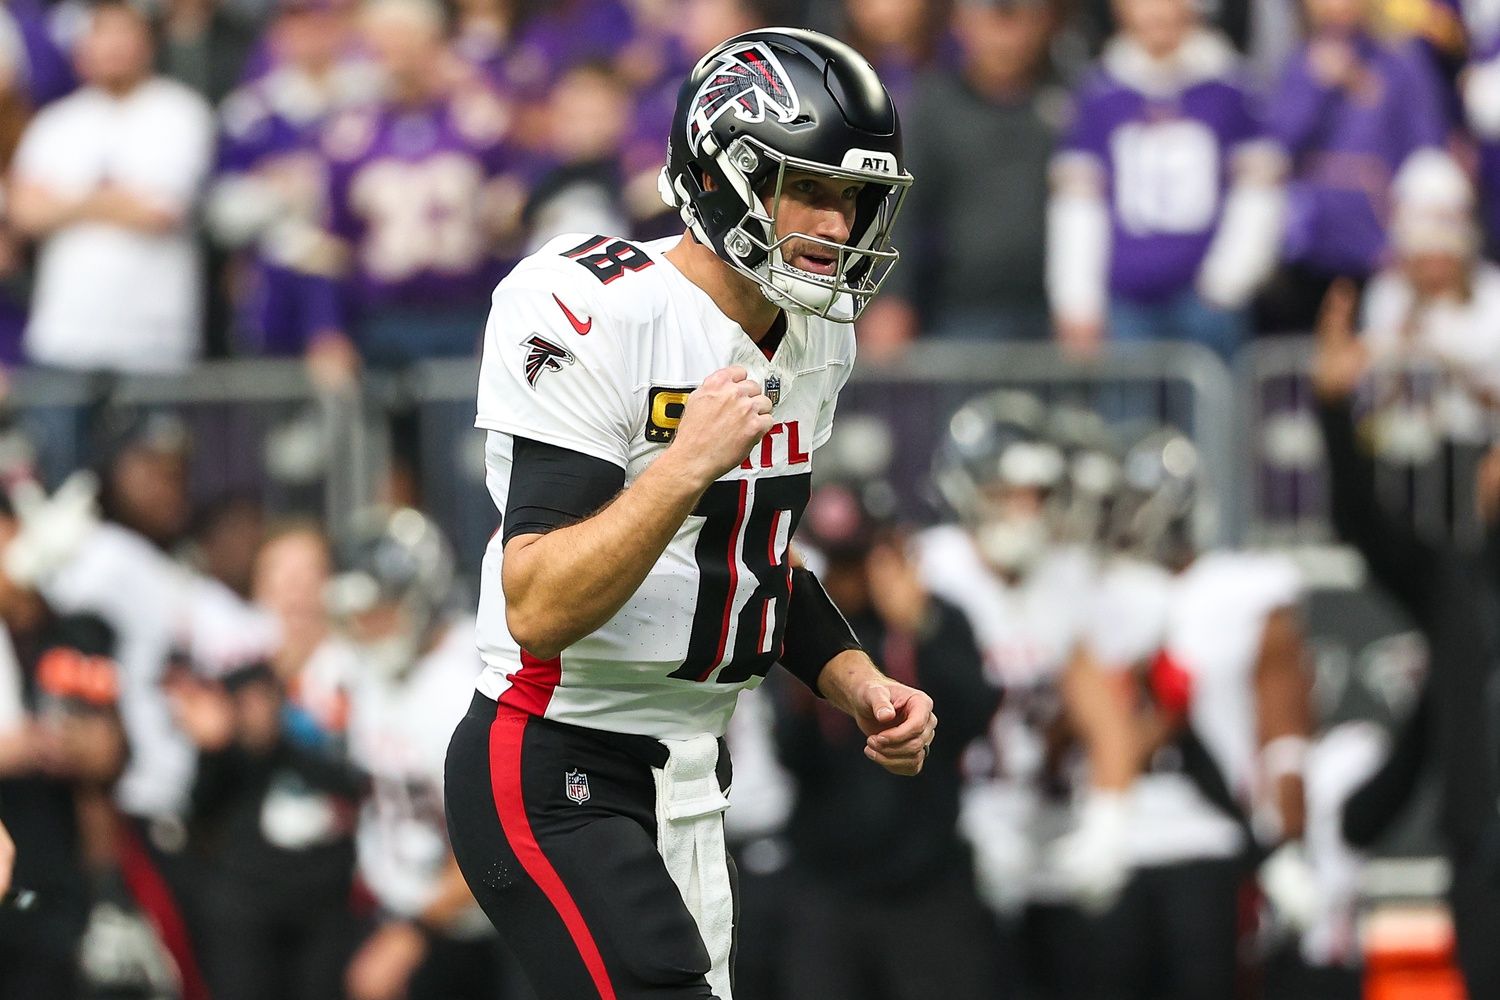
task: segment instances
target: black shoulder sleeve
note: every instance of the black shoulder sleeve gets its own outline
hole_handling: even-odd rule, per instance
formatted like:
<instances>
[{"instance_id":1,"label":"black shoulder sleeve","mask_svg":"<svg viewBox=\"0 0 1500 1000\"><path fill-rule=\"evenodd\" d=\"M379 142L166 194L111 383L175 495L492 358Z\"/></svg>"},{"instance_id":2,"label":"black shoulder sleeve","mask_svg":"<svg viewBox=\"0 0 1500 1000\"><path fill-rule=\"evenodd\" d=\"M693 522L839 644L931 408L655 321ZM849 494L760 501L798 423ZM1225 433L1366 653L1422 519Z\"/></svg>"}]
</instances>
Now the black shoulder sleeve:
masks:
<instances>
[{"instance_id":1,"label":"black shoulder sleeve","mask_svg":"<svg viewBox=\"0 0 1500 1000\"><path fill-rule=\"evenodd\" d=\"M503 523L503 540L507 542L516 535L543 533L577 522L593 514L614 498L624 486L625 470L607 461L572 450L517 436L513 440L511 477Z\"/></svg>"}]
</instances>

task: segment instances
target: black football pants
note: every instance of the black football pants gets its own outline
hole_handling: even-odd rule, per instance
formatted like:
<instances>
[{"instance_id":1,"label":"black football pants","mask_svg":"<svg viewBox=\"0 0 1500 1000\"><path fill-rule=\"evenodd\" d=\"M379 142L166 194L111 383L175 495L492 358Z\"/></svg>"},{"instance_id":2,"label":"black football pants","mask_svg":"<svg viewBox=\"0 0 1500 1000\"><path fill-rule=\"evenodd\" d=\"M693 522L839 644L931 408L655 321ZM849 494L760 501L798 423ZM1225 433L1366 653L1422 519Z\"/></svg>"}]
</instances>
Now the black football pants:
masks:
<instances>
[{"instance_id":1,"label":"black football pants","mask_svg":"<svg viewBox=\"0 0 1500 1000\"><path fill-rule=\"evenodd\" d=\"M455 856L473 894L522 966L539 1000L717 1000L707 983L710 959L692 916L657 853L653 768L666 764L667 748L653 739L583 729L540 719L477 694L449 744L445 788L449 833ZM721 745L719 779L728 788L728 758Z\"/></svg>"}]
</instances>

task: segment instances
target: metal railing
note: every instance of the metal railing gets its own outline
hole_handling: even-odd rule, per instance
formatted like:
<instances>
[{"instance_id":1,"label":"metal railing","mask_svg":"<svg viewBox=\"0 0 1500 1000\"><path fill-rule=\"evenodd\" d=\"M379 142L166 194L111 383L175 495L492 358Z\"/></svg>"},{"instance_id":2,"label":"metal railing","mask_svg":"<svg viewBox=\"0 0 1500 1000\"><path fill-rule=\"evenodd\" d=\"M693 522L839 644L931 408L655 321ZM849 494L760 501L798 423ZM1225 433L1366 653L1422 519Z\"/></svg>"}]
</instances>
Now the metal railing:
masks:
<instances>
[{"instance_id":1,"label":"metal railing","mask_svg":"<svg viewBox=\"0 0 1500 1000\"><path fill-rule=\"evenodd\" d=\"M331 525L343 524L350 512L371 502L386 459L378 436L371 433L373 417L361 393L319 393L298 361L257 359L207 362L182 375L105 376L27 369L16 374L6 402L20 426L33 441L42 473L54 485L71 469L98 465L114 439L133 418L148 412L168 411L180 418L191 436L189 481L195 496L201 500L239 491L260 498L271 512L317 512Z\"/></svg>"},{"instance_id":2,"label":"metal railing","mask_svg":"<svg viewBox=\"0 0 1500 1000\"><path fill-rule=\"evenodd\" d=\"M1207 484L1197 518L1202 540L1288 548L1331 544L1323 453L1308 377L1312 346L1305 336L1257 340L1241 351L1232 374L1213 353L1191 344L1118 344L1088 363L1066 359L1052 345L936 341L920 343L892 365L859 364L840 401L840 426L870 421L884 429L883 472L896 488L904 514L922 521L942 515L929 487L932 457L953 412L971 397L1002 386L1029 390L1046 401L1085 405L1119 425L1147 420L1172 424L1193 437L1203 458ZM193 435L192 483L199 499L241 489L263 498L270 510L316 511L333 527L377 496L390 462L390 415L401 410L416 414L418 480L426 506L451 534L471 571L498 519L484 488L483 434L472 426L478 364L472 358L424 362L399 376L369 375L356 393L320 393L297 360L210 361L181 376L87 376L49 371L22 371L15 376L8 403L43 451L42 464L53 483L70 468L97 463L100 439L123 414L164 408L179 414ZM1407 367L1379 375L1361 407L1393 442L1379 466L1382 498L1407 513L1426 532L1471 544L1480 537L1469 484L1489 431L1489 415L1455 403L1462 389L1443 373Z\"/></svg>"}]
</instances>

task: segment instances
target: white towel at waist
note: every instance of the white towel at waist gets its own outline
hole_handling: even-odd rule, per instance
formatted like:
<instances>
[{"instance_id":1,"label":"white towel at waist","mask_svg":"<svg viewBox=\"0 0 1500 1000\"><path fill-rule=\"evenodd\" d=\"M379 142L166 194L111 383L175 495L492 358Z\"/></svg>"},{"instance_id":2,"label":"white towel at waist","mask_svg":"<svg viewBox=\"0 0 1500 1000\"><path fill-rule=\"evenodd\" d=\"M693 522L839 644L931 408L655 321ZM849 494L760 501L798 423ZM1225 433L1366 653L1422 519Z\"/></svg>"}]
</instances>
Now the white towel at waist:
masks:
<instances>
[{"instance_id":1,"label":"white towel at waist","mask_svg":"<svg viewBox=\"0 0 1500 1000\"><path fill-rule=\"evenodd\" d=\"M723 829L723 813L729 804L717 782L718 740L708 734L687 740L661 740L670 753L665 768L653 769L656 791L657 848L697 926L712 963L707 979L718 1000L732 1000L729 967L733 933L733 901Z\"/></svg>"}]
</instances>

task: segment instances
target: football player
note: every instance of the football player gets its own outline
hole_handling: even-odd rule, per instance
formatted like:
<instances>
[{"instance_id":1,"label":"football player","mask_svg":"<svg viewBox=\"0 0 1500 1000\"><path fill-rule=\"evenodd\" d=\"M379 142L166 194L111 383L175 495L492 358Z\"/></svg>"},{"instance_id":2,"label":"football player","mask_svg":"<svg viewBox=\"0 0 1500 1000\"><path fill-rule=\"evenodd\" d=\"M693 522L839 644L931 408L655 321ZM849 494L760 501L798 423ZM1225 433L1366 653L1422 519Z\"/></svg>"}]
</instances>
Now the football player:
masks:
<instances>
[{"instance_id":1,"label":"football player","mask_svg":"<svg viewBox=\"0 0 1500 1000\"><path fill-rule=\"evenodd\" d=\"M1303 772L1311 714L1302 635L1296 608L1301 584L1296 569L1282 556L1196 550L1193 523L1200 478L1197 453L1188 438L1168 429L1150 433L1127 452L1112 521L1113 540L1122 554L1106 568L1090 611L1085 647L1070 676L1069 705L1101 771L1135 776L1128 799L1117 791L1109 808L1083 809L1080 827L1064 847L1074 874L1134 870L1118 902L1105 915L1096 942L1101 997L1228 997L1234 993L1239 917L1237 902L1247 859L1260 862L1261 885L1279 916L1296 925L1312 917L1311 876L1297 846L1304 829Z\"/></svg>"},{"instance_id":2,"label":"football player","mask_svg":"<svg viewBox=\"0 0 1500 1000\"><path fill-rule=\"evenodd\" d=\"M452 858L443 816L442 770L448 732L462 716L480 664L472 643L473 620L449 612L454 570L452 554L438 527L414 509L366 512L339 546L340 573L327 585L327 603L341 631L354 645L358 666L349 683L348 748L351 760L369 776L371 789L355 829L359 875L380 906L379 924L354 957L345 978L353 1000L490 997L498 977L494 936L476 907Z\"/></svg>"},{"instance_id":3,"label":"football player","mask_svg":"<svg viewBox=\"0 0 1500 1000\"><path fill-rule=\"evenodd\" d=\"M684 236L642 245L589 233L561 236L521 263L497 288L485 340L476 423L487 431L488 487L504 519L483 560L478 642L486 665L473 703L450 745L447 781L450 835L470 887L520 959L541 999L729 997L734 902L722 828L730 768L719 744L740 689L757 686L778 661L861 724L870 760L900 775L920 771L936 726L930 697L881 673L788 543L808 498L812 457L825 442L854 356L853 322L896 260L887 235L907 185L895 106L866 60L842 43L807 30L763 29L734 37L701 58L681 88L660 189L688 226Z\"/></svg>"},{"instance_id":4,"label":"football player","mask_svg":"<svg viewBox=\"0 0 1500 1000\"><path fill-rule=\"evenodd\" d=\"M1047 995L1074 995L1078 935L1083 927L1068 886L1050 864L1052 842L1072 827L1071 786L1076 769L1058 687L1082 627L1079 596L1092 588L1094 563L1089 544L1057 541L1056 530L1084 513L1085 483L1071 483L1069 453L1052 438L1056 415L1030 394L1004 390L971 401L955 412L934 466L935 485L961 522L928 529L917 540L923 583L935 594L965 610L979 641L990 682L1005 693L983 752L973 756L960 823L975 849L976 873L987 900L1004 916L1017 918L1016 930L1026 937L1021 974Z\"/></svg>"}]
</instances>

